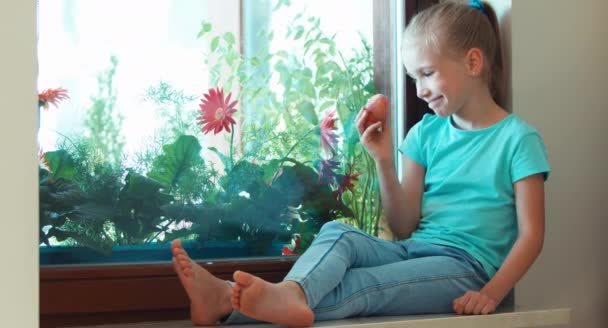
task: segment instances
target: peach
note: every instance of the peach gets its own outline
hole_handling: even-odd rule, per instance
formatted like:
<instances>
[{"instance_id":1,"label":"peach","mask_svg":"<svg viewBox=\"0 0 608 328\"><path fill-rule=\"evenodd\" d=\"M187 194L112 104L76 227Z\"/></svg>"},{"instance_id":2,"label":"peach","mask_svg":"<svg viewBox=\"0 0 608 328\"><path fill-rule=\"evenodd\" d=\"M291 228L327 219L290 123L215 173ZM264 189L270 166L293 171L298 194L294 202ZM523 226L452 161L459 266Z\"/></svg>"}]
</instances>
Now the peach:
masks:
<instances>
[{"instance_id":1,"label":"peach","mask_svg":"<svg viewBox=\"0 0 608 328\"><path fill-rule=\"evenodd\" d=\"M388 118L388 112L389 100L385 95L381 94L376 94L369 99L364 108L368 112L368 116L366 120L366 126L368 126L379 121L385 122Z\"/></svg>"}]
</instances>

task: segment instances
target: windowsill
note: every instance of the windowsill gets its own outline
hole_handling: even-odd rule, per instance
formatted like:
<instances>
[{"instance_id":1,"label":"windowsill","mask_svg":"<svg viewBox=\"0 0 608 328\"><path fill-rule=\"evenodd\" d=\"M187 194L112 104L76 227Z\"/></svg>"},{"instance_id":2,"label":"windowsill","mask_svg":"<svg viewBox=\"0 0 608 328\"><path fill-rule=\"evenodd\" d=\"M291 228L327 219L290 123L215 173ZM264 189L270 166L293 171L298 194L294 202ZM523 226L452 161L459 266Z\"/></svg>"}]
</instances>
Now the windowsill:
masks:
<instances>
[{"instance_id":1,"label":"windowsill","mask_svg":"<svg viewBox=\"0 0 608 328\"><path fill-rule=\"evenodd\" d=\"M571 311L568 307L559 309L550 309L538 310L522 309L481 316L461 316L449 314L443 315L424 315L389 317L377 317L359 318L320 322L315 324L315 327L361 327L370 328L374 327L391 328L474 328L500 327L508 328L540 327L547 326L566 325L571 322ZM190 321L186 320L174 321L152 322L134 324L109 325L101 327L112 328L179 328L194 327ZM235 328L239 327L250 328L275 327L275 325L263 324L249 324L247 325L233 325L224 327Z\"/></svg>"}]
</instances>

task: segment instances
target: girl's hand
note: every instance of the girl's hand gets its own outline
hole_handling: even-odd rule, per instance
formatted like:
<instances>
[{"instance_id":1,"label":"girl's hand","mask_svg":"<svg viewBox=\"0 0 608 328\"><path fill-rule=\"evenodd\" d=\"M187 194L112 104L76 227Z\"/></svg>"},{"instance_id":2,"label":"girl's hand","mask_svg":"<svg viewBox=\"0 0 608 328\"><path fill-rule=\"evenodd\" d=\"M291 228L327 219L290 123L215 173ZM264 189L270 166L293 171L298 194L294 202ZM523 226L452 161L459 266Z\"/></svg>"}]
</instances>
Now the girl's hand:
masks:
<instances>
[{"instance_id":1,"label":"girl's hand","mask_svg":"<svg viewBox=\"0 0 608 328\"><path fill-rule=\"evenodd\" d=\"M474 315L483 314L488 314L493 313L498 305L498 302L497 302L488 296L480 292L472 291L467 291L464 295L458 298L453 301L453 308L456 313L460 315L465 314L476 314Z\"/></svg>"},{"instance_id":2,"label":"girl's hand","mask_svg":"<svg viewBox=\"0 0 608 328\"><path fill-rule=\"evenodd\" d=\"M357 115L355 119L355 123L360 139L361 143L375 161L391 159L393 155L392 130L388 122L379 121L369 125L367 121L369 113L365 108L362 108Z\"/></svg>"}]
</instances>

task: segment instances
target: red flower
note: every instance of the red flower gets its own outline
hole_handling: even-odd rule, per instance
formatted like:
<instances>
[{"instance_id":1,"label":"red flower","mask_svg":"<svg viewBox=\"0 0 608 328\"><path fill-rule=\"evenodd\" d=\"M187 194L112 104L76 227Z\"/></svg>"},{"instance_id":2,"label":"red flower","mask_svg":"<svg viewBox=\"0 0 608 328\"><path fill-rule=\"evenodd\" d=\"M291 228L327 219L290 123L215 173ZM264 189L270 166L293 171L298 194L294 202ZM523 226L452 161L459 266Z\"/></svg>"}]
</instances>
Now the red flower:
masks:
<instances>
[{"instance_id":1,"label":"red flower","mask_svg":"<svg viewBox=\"0 0 608 328\"><path fill-rule=\"evenodd\" d=\"M48 89L44 91L38 95L39 103L39 107L43 107L45 110L49 108L50 104L55 105L53 106L58 107L59 103L64 100L69 98L66 90L60 87L56 89Z\"/></svg>"},{"instance_id":2,"label":"red flower","mask_svg":"<svg viewBox=\"0 0 608 328\"><path fill-rule=\"evenodd\" d=\"M230 103L231 93L228 94L227 98L224 98L224 94L223 89L218 88L214 89L212 87L204 97L206 99L201 99L202 103L199 105L201 114L197 119L199 123L202 127L201 131L205 134L213 130L216 135L224 129L228 132L232 132L230 126L236 124L236 123L232 116L237 110L234 108L238 101L236 100Z\"/></svg>"},{"instance_id":3,"label":"red flower","mask_svg":"<svg viewBox=\"0 0 608 328\"><path fill-rule=\"evenodd\" d=\"M327 155L329 156L331 151L331 156L336 154L335 146L338 141L338 135L332 131L338 130L335 124L338 119L334 117L336 110L329 110L326 114L320 125L321 133L321 146Z\"/></svg>"},{"instance_id":4,"label":"red flower","mask_svg":"<svg viewBox=\"0 0 608 328\"><path fill-rule=\"evenodd\" d=\"M46 157L46 153L39 145L38 150L39 165L43 168L45 169L50 173L52 173L52 171L50 167L50 163L48 161Z\"/></svg>"},{"instance_id":5,"label":"red flower","mask_svg":"<svg viewBox=\"0 0 608 328\"><path fill-rule=\"evenodd\" d=\"M323 182L327 184L332 184L336 177L336 173L334 171L338 169L340 163L336 161L328 160L323 160L319 162L318 174L319 172L319 183Z\"/></svg>"},{"instance_id":6,"label":"red flower","mask_svg":"<svg viewBox=\"0 0 608 328\"><path fill-rule=\"evenodd\" d=\"M300 246L301 238L299 235L295 235L293 245L288 245L284 246L282 251L282 255L297 255L299 246Z\"/></svg>"},{"instance_id":7,"label":"red flower","mask_svg":"<svg viewBox=\"0 0 608 328\"><path fill-rule=\"evenodd\" d=\"M349 173L342 175L337 176L338 183L338 187L336 191L337 197L340 198L343 193L347 190L354 192L355 185L354 184L355 181L358 181L358 178L363 172L353 173L352 172L354 164L349 164Z\"/></svg>"}]
</instances>

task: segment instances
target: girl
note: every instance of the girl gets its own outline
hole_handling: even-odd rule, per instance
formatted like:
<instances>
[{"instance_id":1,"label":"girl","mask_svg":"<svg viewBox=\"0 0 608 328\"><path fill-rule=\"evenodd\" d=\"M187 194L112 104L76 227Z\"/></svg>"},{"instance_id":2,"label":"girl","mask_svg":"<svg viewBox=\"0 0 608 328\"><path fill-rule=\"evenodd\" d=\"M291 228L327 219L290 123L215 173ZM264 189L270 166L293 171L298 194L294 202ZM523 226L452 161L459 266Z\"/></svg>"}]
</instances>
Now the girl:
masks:
<instances>
[{"instance_id":1,"label":"girl","mask_svg":"<svg viewBox=\"0 0 608 328\"><path fill-rule=\"evenodd\" d=\"M325 224L310 247L297 261L282 283L273 284L241 271L234 272L234 283L217 279L190 259L177 240L172 245L174 267L190 298L192 319L196 324L239 323L257 320L290 326L309 326L315 321L361 316L456 312L460 314L491 314L531 265L542 249L544 232L544 182L549 172L543 141L536 130L502 108L502 64L496 15L487 3L473 1L468 5L446 2L433 6L417 15L404 31L402 58L409 75L416 81L417 95L427 102L436 115L427 115L410 131L399 149L403 154L404 165L403 180L399 182L395 171L391 125L379 121L366 127L367 111L362 109L355 118L361 142L375 161L379 177L383 207L387 222L397 241L381 240L342 223L332 222Z\"/></svg>"}]
</instances>

